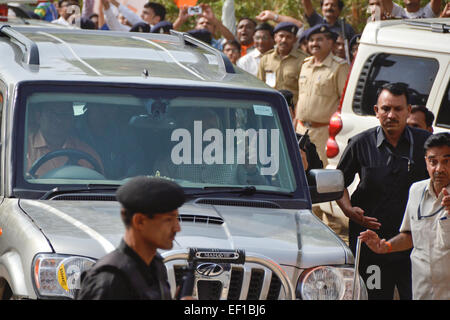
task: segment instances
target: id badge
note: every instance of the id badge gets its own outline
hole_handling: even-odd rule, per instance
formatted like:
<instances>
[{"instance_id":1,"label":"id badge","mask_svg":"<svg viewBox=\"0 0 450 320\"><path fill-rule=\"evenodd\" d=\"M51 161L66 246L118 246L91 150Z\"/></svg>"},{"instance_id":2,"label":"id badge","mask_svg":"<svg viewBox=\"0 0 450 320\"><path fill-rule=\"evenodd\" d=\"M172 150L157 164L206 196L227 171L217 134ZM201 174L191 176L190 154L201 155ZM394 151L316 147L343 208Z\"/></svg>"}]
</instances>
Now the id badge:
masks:
<instances>
[{"instance_id":1,"label":"id badge","mask_svg":"<svg viewBox=\"0 0 450 320\"><path fill-rule=\"evenodd\" d=\"M276 76L274 72L267 72L265 75L266 80L265 83L271 87L274 88L276 84Z\"/></svg>"}]
</instances>

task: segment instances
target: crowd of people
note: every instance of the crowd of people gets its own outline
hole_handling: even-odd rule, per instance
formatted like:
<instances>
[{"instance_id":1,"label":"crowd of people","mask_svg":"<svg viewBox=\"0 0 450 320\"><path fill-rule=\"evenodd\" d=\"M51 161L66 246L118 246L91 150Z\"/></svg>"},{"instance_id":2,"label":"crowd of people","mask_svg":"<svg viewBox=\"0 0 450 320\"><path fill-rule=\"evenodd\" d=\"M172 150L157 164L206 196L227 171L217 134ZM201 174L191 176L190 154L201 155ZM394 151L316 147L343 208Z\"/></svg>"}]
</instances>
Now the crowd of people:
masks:
<instances>
[{"instance_id":1,"label":"crowd of people","mask_svg":"<svg viewBox=\"0 0 450 320\"><path fill-rule=\"evenodd\" d=\"M397 84L388 84L380 89L375 110L380 126L369 129L351 139L338 165L344 174L346 188L350 185L356 173L360 174L361 182L352 197L345 191L338 204L350 221L350 231L338 226L332 227L343 239L347 237L354 252L358 237L369 245L362 251L361 259L362 271L373 265L380 266L382 274L382 289L369 290L369 299L391 299L396 286L401 298L449 298L449 273L434 266L443 266L449 259L449 234L443 235L442 226L448 219L450 208L450 155L449 134L432 135L433 114L424 106L411 106L407 91ZM270 10L264 10L255 17L234 18L234 7L228 5L230 17L218 18L208 4L199 4L202 13L196 14L195 28L186 32L223 52L231 62L284 94L290 107L295 130L299 136L308 133L323 166L327 165L326 147L329 120L337 109L352 62L357 52L360 35L340 17L344 4L341 0L321 0L319 13L310 0L301 0L306 19L282 15ZM169 33L171 29L181 30L191 16L188 6L180 6L178 16L174 22L166 21L166 8L157 2L146 2L140 17L116 0L83 0L81 28L137 32ZM441 0L432 0L422 8L419 0L405 0L405 8L390 0L368 0L369 22L388 19L450 17L450 3L443 10ZM60 0L54 4L50 2L40 4L35 12L40 18L56 23L69 25L73 23L71 5L79 5L78 0ZM325 217L319 208L315 208L314 213L331 224L333 217ZM422 217L428 218L426 227L414 214L423 209ZM366 233L364 229L371 229L391 240L381 239L372 231ZM414 244L415 252L411 257L408 251ZM412 265L413 283L411 287L411 260ZM417 246L416 239L426 244ZM393 253L385 256L379 254Z\"/></svg>"}]
</instances>

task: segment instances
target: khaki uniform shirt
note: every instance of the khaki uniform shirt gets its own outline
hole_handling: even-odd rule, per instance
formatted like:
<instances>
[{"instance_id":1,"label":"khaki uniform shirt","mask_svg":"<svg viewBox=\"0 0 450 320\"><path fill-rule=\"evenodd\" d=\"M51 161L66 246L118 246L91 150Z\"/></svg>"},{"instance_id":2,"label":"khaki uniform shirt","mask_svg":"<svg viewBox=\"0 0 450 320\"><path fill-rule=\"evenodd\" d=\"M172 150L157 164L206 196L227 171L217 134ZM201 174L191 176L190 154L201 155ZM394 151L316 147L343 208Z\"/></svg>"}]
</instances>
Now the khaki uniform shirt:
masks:
<instances>
[{"instance_id":1,"label":"khaki uniform shirt","mask_svg":"<svg viewBox=\"0 0 450 320\"><path fill-rule=\"evenodd\" d=\"M309 57L304 61L298 81L299 91L298 101L296 109L296 118L303 122L307 122L328 123L331 117L337 109L339 104L340 98L344 88L349 70L349 66L346 61L330 53L325 60L321 64L317 66L313 64L313 57Z\"/></svg>"},{"instance_id":2,"label":"khaki uniform shirt","mask_svg":"<svg viewBox=\"0 0 450 320\"><path fill-rule=\"evenodd\" d=\"M260 79L270 86L278 90L290 90L293 95L293 103L297 104L298 92L298 80L303 61L308 55L299 49L292 50L288 56L281 58L274 48L264 54L261 58L258 71L258 78Z\"/></svg>"},{"instance_id":3,"label":"khaki uniform shirt","mask_svg":"<svg viewBox=\"0 0 450 320\"><path fill-rule=\"evenodd\" d=\"M441 205L443 193L436 197L429 179L414 183L410 189L409 198L402 224L400 228L400 232L411 232L414 247L411 254L413 299L440 300L446 300L450 299L450 217ZM450 185L445 188L450 192Z\"/></svg>"}]
</instances>

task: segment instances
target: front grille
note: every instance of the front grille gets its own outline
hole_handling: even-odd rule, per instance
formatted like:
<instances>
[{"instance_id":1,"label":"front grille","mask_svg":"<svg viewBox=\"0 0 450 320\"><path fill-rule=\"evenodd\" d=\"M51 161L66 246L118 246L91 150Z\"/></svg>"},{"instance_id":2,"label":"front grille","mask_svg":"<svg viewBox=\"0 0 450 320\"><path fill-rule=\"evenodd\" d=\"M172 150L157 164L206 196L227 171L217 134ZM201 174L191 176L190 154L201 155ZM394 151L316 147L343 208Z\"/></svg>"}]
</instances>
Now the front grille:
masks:
<instances>
[{"instance_id":1,"label":"front grille","mask_svg":"<svg viewBox=\"0 0 450 320\"><path fill-rule=\"evenodd\" d=\"M253 269L251 275L251 276L248 293L247 298L247 300L258 300L260 295L264 280L264 271L259 269Z\"/></svg>"},{"instance_id":2,"label":"front grille","mask_svg":"<svg viewBox=\"0 0 450 320\"><path fill-rule=\"evenodd\" d=\"M244 275L244 273L243 269L239 268L233 268L231 274L229 291L228 296L228 300L239 300L240 294L241 292Z\"/></svg>"},{"instance_id":3,"label":"front grille","mask_svg":"<svg viewBox=\"0 0 450 320\"><path fill-rule=\"evenodd\" d=\"M280 280L277 276L273 275L271 281L269 290L267 298L267 300L277 300L279 296L282 284Z\"/></svg>"},{"instance_id":4,"label":"front grille","mask_svg":"<svg viewBox=\"0 0 450 320\"><path fill-rule=\"evenodd\" d=\"M198 298L200 300L219 300L221 295L222 289L222 283L219 281L210 281L200 280L197 282Z\"/></svg>"},{"instance_id":5,"label":"front grille","mask_svg":"<svg viewBox=\"0 0 450 320\"><path fill-rule=\"evenodd\" d=\"M273 273L267 269L248 267L244 268L240 266L236 267L232 266L228 275L221 279L230 279L227 281L215 280L215 278L205 279L198 279L196 284L197 288L197 297L201 300L219 300L223 297L228 300L238 300L242 298L244 300L278 300L281 290L281 280ZM184 272L184 266L176 265L172 267L175 280L176 286L180 286ZM228 289L228 294L224 297L223 290ZM266 289L263 293L263 289L266 284ZM265 284L264 280L271 283Z\"/></svg>"}]
</instances>

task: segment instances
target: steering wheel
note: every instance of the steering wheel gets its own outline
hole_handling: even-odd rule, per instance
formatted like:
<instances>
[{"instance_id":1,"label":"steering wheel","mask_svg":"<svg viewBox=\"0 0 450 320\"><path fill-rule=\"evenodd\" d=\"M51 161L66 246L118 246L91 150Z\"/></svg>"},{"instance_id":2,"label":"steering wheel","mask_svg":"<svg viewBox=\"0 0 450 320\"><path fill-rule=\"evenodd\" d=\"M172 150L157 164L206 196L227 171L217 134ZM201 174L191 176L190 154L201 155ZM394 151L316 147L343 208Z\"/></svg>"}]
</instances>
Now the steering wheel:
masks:
<instances>
[{"instance_id":1,"label":"steering wheel","mask_svg":"<svg viewBox=\"0 0 450 320\"><path fill-rule=\"evenodd\" d=\"M78 163L79 160L83 159L89 162L93 166L94 170L98 172L102 172L101 166L95 158L89 154L83 151L72 149L62 149L58 150L52 151L44 155L35 161L31 167L29 173L32 177L36 178L35 174L38 169L46 162L54 158L64 156L68 157L68 159L64 166L71 165L76 166L80 166Z\"/></svg>"}]
</instances>

